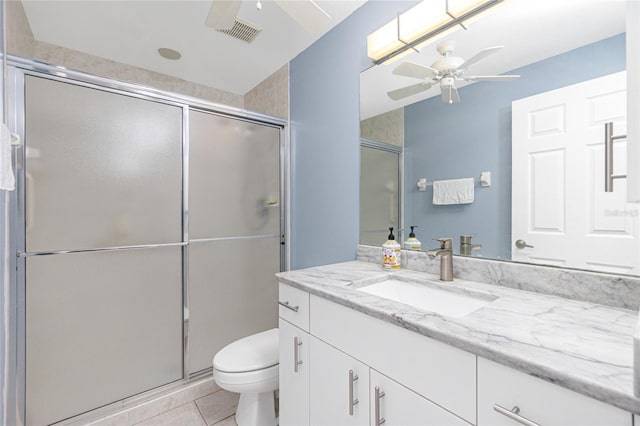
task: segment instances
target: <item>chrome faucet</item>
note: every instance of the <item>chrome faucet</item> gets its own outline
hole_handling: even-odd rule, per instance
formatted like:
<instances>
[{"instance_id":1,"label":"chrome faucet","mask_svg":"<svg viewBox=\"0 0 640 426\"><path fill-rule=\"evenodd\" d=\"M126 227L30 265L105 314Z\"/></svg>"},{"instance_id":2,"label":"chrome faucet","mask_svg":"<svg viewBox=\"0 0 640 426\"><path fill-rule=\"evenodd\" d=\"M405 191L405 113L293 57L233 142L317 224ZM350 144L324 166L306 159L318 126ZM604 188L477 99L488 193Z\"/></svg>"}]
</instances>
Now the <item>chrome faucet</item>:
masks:
<instances>
[{"instance_id":1,"label":"chrome faucet","mask_svg":"<svg viewBox=\"0 0 640 426\"><path fill-rule=\"evenodd\" d=\"M471 255L473 250L478 250L482 248L482 244L473 244L472 239L476 234L472 234L468 235L460 235L460 255Z\"/></svg>"},{"instance_id":2,"label":"chrome faucet","mask_svg":"<svg viewBox=\"0 0 640 426\"><path fill-rule=\"evenodd\" d=\"M440 238L436 239L433 239L440 242L440 248L429 250L425 253L432 259L440 255L440 280L445 281L453 281L453 273L452 240L451 238Z\"/></svg>"}]
</instances>

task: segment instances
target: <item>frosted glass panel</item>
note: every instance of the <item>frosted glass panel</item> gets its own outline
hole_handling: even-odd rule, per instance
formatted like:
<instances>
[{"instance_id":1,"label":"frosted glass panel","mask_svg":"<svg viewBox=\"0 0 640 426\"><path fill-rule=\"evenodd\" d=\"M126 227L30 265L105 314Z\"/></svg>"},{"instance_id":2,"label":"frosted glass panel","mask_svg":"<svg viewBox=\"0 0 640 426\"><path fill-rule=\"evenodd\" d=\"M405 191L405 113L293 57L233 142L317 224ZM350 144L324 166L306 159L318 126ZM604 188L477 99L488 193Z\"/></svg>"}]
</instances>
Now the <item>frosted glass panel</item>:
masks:
<instances>
[{"instance_id":1,"label":"frosted glass panel","mask_svg":"<svg viewBox=\"0 0 640 426\"><path fill-rule=\"evenodd\" d=\"M265 235L276 235L280 233L279 156L279 129L205 113L191 111L189 124L190 130L190 170L189 217L190 239L230 236Z\"/></svg>"},{"instance_id":2,"label":"frosted glass panel","mask_svg":"<svg viewBox=\"0 0 640 426\"><path fill-rule=\"evenodd\" d=\"M92 248L175 242L182 240L182 146L182 109L177 107L31 76L26 76L26 173L27 251Z\"/></svg>"},{"instance_id":3,"label":"frosted glass panel","mask_svg":"<svg viewBox=\"0 0 640 426\"><path fill-rule=\"evenodd\" d=\"M191 243L189 248L190 306L189 340L190 344L190 371L195 372L211 367L213 357L217 351L229 343L242 337L277 326L277 298L278 288L275 273L280 271L279 238L247 239Z\"/></svg>"},{"instance_id":4,"label":"frosted glass panel","mask_svg":"<svg viewBox=\"0 0 640 426\"><path fill-rule=\"evenodd\" d=\"M27 257L26 320L26 389L27 425L48 424L182 378L182 258L180 246L160 248Z\"/></svg>"},{"instance_id":5,"label":"frosted glass panel","mask_svg":"<svg viewBox=\"0 0 640 426\"><path fill-rule=\"evenodd\" d=\"M387 240L389 226L399 230L399 154L361 146L360 206L360 244L381 245ZM397 240L402 242L401 235L394 231Z\"/></svg>"}]
</instances>

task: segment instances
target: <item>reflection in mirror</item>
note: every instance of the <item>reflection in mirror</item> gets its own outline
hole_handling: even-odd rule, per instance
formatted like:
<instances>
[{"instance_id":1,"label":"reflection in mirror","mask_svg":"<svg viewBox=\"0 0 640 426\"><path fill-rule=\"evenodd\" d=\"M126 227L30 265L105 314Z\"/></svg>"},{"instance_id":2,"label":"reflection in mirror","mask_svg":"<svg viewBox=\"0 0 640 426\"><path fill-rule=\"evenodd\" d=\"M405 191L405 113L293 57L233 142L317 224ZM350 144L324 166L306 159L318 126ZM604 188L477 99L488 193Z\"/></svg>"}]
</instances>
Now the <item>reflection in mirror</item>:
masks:
<instances>
[{"instance_id":1,"label":"reflection in mirror","mask_svg":"<svg viewBox=\"0 0 640 426\"><path fill-rule=\"evenodd\" d=\"M626 181L616 179L613 193L604 193L604 123L612 121L615 135L626 133L625 2L613 0L565 1L561 2L514 0L473 24L467 31L459 30L391 63L375 66L361 74L361 129L383 128L390 123L390 115L402 115L403 177L403 226L418 225L417 236L425 250L431 248L431 238L452 237L460 254L460 235L473 235L474 250L466 251L468 255L635 275L639 275L638 206L626 202ZM461 101L452 104L442 102L440 83L398 100L392 100L386 92L417 84L430 86L429 75L423 75L421 79L392 73L401 63L410 62L430 68L440 56L435 47L444 40L455 40L454 55L466 60L486 47L505 45L469 68L473 75L517 74L522 77L509 81L454 81ZM434 205L432 182L474 177L473 203ZM626 140L622 138L614 142L614 174L626 173ZM384 231L391 223L379 228L381 238L361 239L362 243L379 245L384 242ZM480 175L489 171L490 186L481 186ZM367 195L361 195L361 212L366 211ZM421 178L428 182L423 192L416 186ZM400 242L407 236L400 233Z\"/></svg>"},{"instance_id":2,"label":"reflection in mirror","mask_svg":"<svg viewBox=\"0 0 640 426\"><path fill-rule=\"evenodd\" d=\"M401 201L400 195L401 161L401 147L379 142L373 142L362 138L360 148L361 163L360 200L360 242L364 244L377 245L380 240L384 241L389 233L388 228L393 227L399 242L403 242L397 232L401 227L400 221Z\"/></svg>"}]
</instances>

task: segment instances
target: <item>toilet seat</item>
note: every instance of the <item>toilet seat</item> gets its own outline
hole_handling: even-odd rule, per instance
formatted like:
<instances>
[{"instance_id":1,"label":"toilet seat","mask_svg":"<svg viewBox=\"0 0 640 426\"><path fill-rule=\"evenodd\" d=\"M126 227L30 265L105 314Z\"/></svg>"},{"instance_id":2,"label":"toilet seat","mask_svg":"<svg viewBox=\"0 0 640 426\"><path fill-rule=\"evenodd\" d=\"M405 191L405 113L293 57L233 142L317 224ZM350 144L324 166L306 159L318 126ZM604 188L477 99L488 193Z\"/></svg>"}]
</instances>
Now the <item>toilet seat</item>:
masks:
<instances>
[{"instance_id":1,"label":"toilet seat","mask_svg":"<svg viewBox=\"0 0 640 426\"><path fill-rule=\"evenodd\" d=\"M240 339L228 345L219 351L215 356L213 360L213 368L219 372L232 373L243 373L256 372L278 366L279 360L279 333L277 328L275 328Z\"/></svg>"},{"instance_id":2,"label":"toilet seat","mask_svg":"<svg viewBox=\"0 0 640 426\"><path fill-rule=\"evenodd\" d=\"M242 393L247 392L255 393L270 392L278 389L279 369L279 364L268 368L249 372L234 373L220 371L214 368L213 374L215 382L222 388L234 392Z\"/></svg>"}]
</instances>

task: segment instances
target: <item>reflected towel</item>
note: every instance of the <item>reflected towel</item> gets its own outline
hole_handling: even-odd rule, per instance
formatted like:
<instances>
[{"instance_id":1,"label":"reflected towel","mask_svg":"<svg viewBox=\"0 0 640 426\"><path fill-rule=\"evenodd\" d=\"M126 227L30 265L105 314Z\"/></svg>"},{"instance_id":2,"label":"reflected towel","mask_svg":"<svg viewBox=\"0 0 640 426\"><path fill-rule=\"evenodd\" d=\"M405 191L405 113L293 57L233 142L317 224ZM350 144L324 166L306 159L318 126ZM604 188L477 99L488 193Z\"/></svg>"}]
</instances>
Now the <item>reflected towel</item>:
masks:
<instances>
[{"instance_id":1,"label":"reflected towel","mask_svg":"<svg viewBox=\"0 0 640 426\"><path fill-rule=\"evenodd\" d=\"M0 189L5 190L15 190L15 178L12 167L12 163L11 134L6 124L0 123Z\"/></svg>"},{"instance_id":2,"label":"reflected towel","mask_svg":"<svg viewBox=\"0 0 640 426\"><path fill-rule=\"evenodd\" d=\"M474 178L462 178L464 179L445 180L433 182L433 205L468 204L474 202Z\"/></svg>"}]
</instances>

